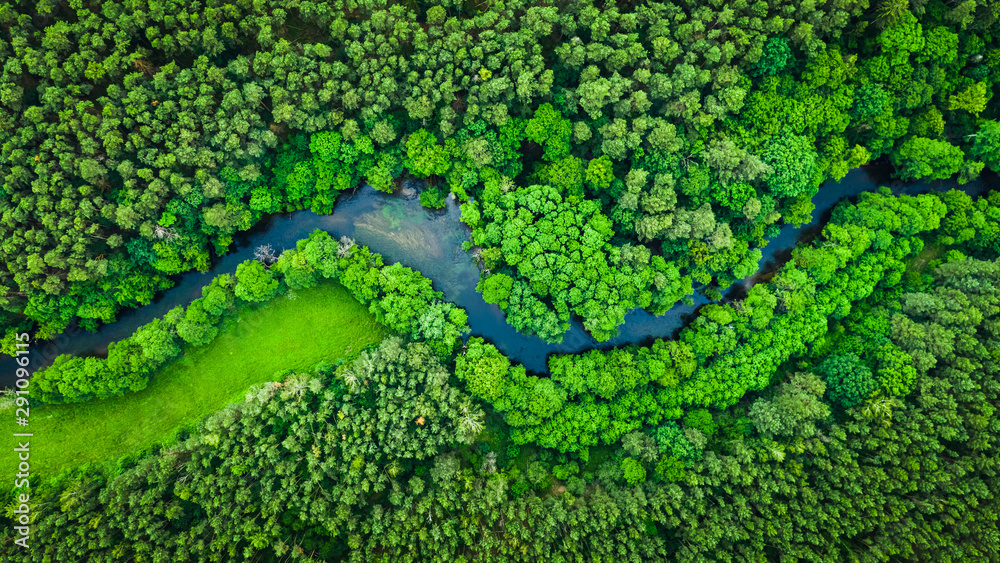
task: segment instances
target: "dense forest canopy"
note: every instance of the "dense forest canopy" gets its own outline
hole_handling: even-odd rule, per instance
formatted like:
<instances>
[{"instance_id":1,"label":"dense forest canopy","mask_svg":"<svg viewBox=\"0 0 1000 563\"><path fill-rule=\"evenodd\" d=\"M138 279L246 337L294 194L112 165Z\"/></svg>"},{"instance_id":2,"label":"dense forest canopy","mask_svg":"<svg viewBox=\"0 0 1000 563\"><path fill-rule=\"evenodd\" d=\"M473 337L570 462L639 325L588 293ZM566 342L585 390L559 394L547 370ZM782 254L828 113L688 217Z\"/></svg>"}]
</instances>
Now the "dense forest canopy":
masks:
<instances>
[{"instance_id":1,"label":"dense forest canopy","mask_svg":"<svg viewBox=\"0 0 1000 563\"><path fill-rule=\"evenodd\" d=\"M663 313L696 291L710 300L673 339L548 357L548 374L531 374L482 337L468 338L470 319L421 273L323 230L215 277L192 303L176 307L108 348L106 357L63 357L33 376L29 402L37 416L140 393L184 355L219 338L227 318L324 283L341 285L393 336L342 357L280 372L236 402L120 459L32 477L32 549L15 545L16 489L8 493L0 546L5 559L29 561L900 561L996 561L1000 464L1000 190L974 198L956 189L895 197L887 187L838 204L816 236L801 242L785 263L723 300L723 291L757 271L768 237L811 220L820 185L867 163L882 166L900 180L995 183L1000 167L1000 3L989 0L697 0L601 2L199 0L187 2L44 0L0 5L0 324L6 353L22 331L44 340L74 324L92 330L151 300L186 271L207 271L242 232L270 215L299 210L333 214L337 196L362 184L393 193L403 177L421 179L420 204L434 209L456 200L470 235L464 247L483 269L476 289L519 331L557 343L575 319L599 342L613 338L630 309Z\"/></svg>"},{"instance_id":2,"label":"dense forest canopy","mask_svg":"<svg viewBox=\"0 0 1000 563\"><path fill-rule=\"evenodd\" d=\"M611 246L622 248L613 275L638 277L608 311L594 311L582 296L537 280L498 255L493 234L483 252L496 277L488 287L517 290L517 300L495 294L518 327L557 340L569 314L581 315L596 337L613 334L624 310L638 306L661 312L675 302L684 283L647 281L677 270L711 295L748 272L757 246L782 221L800 223L811 213L810 198L821 181L877 158L889 158L901 178L975 177L986 165L996 168L997 116L989 106L1000 56L993 32L1000 7L986 0L801 3L790 1L530 4L342 2L18 2L0 7L2 198L4 323L50 336L76 320L88 328L113 320L121 308L145 303L177 273L209 267L212 252L225 253L237 231L248 229L267 213L306 208L329 214L337 193L362 181L388 191L402 172L432 179L421 200L436 206L449 191L467 202L469 218L490 218L482 192L550 184L569 201L598 200L614 231ZM663 256L666 271L645 257Z\"/></svg>"},{"instance_id":3,"label":"dense forest canopy","mask_svg":"<svg viewBox=\"0 0 1000 563\"><path fill-rule=\"evenodd\" d=\"M449 369L423 344L394 338L338 367L328 364L249 391L245 400L205 420L197 433L111 475L81 471L68 476L40 507L35 540L42 546L24 560L228 560L291 560L417 561L568 560L876 560L942 558L958 561L990 561L997 550L997 419L1000 336L1000 264L956 255L896 290L873 293L795 361L770 390L724 410L691 409L680 418L628 432L616 447L589 461L546 448L520 447L506 439L497 420L488 420L468 394L450 385ZM870 394L887 345L916 360L909 395ZM479 393L488 386L469 378L469 389ZM488 357L469 348L479 366ZM470 365L459 357L459 374Z\"/></svg>"}]
</instances>

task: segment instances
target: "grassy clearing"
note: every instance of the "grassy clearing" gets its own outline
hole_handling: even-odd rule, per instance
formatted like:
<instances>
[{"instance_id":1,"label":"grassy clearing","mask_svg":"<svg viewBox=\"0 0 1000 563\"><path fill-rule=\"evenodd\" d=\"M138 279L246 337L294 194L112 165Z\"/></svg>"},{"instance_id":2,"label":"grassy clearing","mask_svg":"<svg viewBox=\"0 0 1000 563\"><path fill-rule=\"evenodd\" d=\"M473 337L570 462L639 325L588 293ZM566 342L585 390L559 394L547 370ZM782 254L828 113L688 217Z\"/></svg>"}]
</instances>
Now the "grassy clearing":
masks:
<instances>
[{"instance_id":1,"label":"grassy clearing","mask_svg":"<svg viewBox=\"0 0 1000 563\"><path fill-rule=\"evenodd\" d=\"M323 359L331 361L359 351L368 344L378 342L390 333L338 282L325 282L315 288L294 291L294 299L283 296L255 308L247 308L227 318L216 340L201 348L188 349L184 355L156 372L145 391L116 398L78 404L42 406L31 412L29 432L33 433L30 448L31 473L51 477L65 469L86 464L112 464L123 456L135 454L173 439L179 429L189 426L229 403L240 400L251 385L275 380L277 371L310 367ZM0 475L13 479L17 460L15 454L0 456Z\"/></svg>"}]
</instances>

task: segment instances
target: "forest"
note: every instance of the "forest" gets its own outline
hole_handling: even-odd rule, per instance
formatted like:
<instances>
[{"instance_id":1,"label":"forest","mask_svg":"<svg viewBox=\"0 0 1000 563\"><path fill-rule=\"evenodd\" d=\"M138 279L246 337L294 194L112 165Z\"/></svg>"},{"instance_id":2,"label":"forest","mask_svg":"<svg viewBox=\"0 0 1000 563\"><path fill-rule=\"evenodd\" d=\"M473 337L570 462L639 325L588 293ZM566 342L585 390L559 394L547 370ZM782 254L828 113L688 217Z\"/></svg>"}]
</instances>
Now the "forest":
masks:
<instances>
[{"instance_id":1,"label":"forest","mask_svg":"<svg viewBox=\"0 0 1000 563\"><path fill-rule=\"evenodd\" d=\"M1000 550L1000 195L1000 4L989 0L687 0L654 1L310 0L13 0L0 6L0 348L11 356L26 333L35 347L69 333L135 325L130 335L87 354L62 354L32 372L27 396L3 390L0 407L16 434L15 411L31 410L32 442L73 443L88 456L35 449L30 488L15 484L16 453L5 453L0 553L9 561L918 561L993 562ZM263 248L225 272L219 265L275 220L334 214L364 186L404 199L412 184L430 220L456 208L468 235L461 248L480 271L473 289L519 333L558 345L579 325L593 343L584 351L549 354L543 374L520 365L426 274L351 238L320 229L280 249ZM633 311L662 315L700 304L673 337L614 344ZM861 167L883 186L819 210L813 201ZM194 296L145 322L128 320L197 274L211 274ZM72 425L135 427L109 451ZM767 245L800 228L797 247L764 265ZM137 421L99 416L140 400L149 407ZM178 415L169 404L185 392L211 395ZM244 376L234 353L278 371ZM285 318L297 298L318 309L309 318ZM310 335L290 348L288 327L298 322ZM31 523L19 533L19 510L29 492ZM261 334L257 349L237 346L248 330Z\"/></svg>"}]
</instances>

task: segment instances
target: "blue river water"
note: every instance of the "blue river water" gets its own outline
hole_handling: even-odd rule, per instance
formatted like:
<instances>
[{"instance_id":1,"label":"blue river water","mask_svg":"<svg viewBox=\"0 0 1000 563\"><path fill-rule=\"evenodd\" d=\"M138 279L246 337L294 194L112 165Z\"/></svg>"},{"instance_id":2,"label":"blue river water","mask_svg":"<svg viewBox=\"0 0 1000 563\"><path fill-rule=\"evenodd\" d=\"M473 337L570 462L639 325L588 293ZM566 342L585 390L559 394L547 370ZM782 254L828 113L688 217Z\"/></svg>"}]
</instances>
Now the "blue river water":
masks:
<instances>
[{"instance_id":1,"label":"blue river water","mask_svg":"<svg viewBox=\"0 0 1000 563\"><path fill-rule=\"evenodd\" d=\"M472 256L461 248L470 231L460 220L459 206L449 199L444 210L422 209L413 188L405 188L396 194L384 194L368 186L341 195L332 215L319 215L304 211L274 215L251 230L238 236L233 251L215 260L210 272L194 272L176 277L176 286L159 294L152 304L123 313L117 322L105 325L93 334L72 326L49 341L32 342L32 371L49 364L60 354L97 355L106 353L108 344L129 337L135 329L179 305L185 305L201 295L201 288L220 273L233 273L240 262L253 257L255 247L269 244L277 252L292 247L316 229L324 229L336 237L346 236L382 255L386 263L399 262L423 273L451 301L467 310L472 335L484 337L514 361L523 364L530 372L545 373L547 355L615 347L630 343L646 343L658 338L671 338L708 299L698 294L691 296L693 304L679 304L658 317L638 308L628 313L617 337L600 343L588 335L577 318L561 343L550 344L538 337L523 335L506 323L504 313L495 305L486 303L475 289L481 272ZM798 240L816 234L826 222L833 207L842 200L887 184L895 194L914 194L958 188L975 197L997 186L997 176L989 175L960 187L954 180L905 183L891 180L884 167L872 166L852 170L843 180L826 182L812 200L815 206L810 223L797 228L787 224L764 248L759 271L734 288L735 292L750 285L758 274L774 270L789 257ZM12 357L0 358L0 386L12 385L16 366Z\"/></svg>"}]
</instances>

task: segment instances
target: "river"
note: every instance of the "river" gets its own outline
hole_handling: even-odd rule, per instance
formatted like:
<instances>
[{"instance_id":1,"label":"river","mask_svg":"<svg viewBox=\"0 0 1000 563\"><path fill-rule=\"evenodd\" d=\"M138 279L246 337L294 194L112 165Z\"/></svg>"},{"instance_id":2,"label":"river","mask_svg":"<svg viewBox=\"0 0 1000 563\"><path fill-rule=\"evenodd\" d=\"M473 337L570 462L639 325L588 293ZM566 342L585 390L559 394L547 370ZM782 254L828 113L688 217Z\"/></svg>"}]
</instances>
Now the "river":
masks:
<instances>
[{"instance_id":1,"label":"river","mask_svg":"<svg viewBox=\"0 0 1000 563\"><path fill-rule=\"evenodd\" d=\"M561 343L551 344L537 337L520 334L507 324L499 306L486 303L475 289L480 271L472 257L460 247L469 237L469 229L461 222L458 205L450 199L443 210L422 209L415 193L389 195L367 186L341 195L332 215L317 215L307 210L275 215L235 238L235 250L215 260L211 270L204 273L193 272L177 277L176 286L159 294L151 304L123 313L117 322L105 325L93 334L74 327L48 341L32 343L32 371L49 364L60 354L90 355L106 353L108 344L128 337L138 327L160 317L177 305L185 305L201 295L201 288L220 273L234 273L238 264L253 257L255 247L269 244L277 252L292 247L316 229L324 229L337 238L346 235L382 255L386 263L399 262L423 273L451 301L467 310L472 335L481 336L495 344L504 354L533 372L546 373L546 357L553 353L574 353L596 348L605 349L630 343L647 343L657 338L671 338L708 299L695 293L692 305L679 304L658 317L638 308L628 313L617 338L598 343L585 332L576 318ZM835 203L887 184L894 194L914 194L958 188L975 197L997 186L997 176L992 174L960 187L955 180L905 183L891 180L886 166L869 166L853 170L843 180L824 182L814 200L813 221L799 228L787 224L763 249L759 271L736 286L735 292L748 286L759 273L774 270L789 257L798 240L815 235L828 220ZM9 386L14 382L15 361L6 355L0 362L0 385Z\"/></svg>"}]
</instances>

